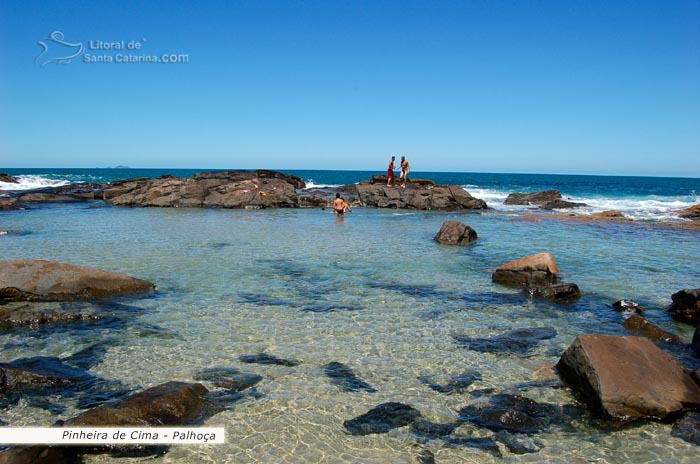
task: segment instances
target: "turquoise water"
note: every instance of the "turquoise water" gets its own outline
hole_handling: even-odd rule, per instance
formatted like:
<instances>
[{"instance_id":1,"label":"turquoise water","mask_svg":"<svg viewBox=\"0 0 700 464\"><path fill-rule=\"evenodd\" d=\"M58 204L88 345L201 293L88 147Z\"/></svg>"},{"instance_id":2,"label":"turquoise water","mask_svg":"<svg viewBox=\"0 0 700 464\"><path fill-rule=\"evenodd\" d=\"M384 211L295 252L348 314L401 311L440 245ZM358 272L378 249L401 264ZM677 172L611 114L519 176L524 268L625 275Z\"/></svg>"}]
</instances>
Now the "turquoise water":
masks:
<instances>
[{"instance_id":1,"label":"turquoise water","mask_svg":"<svg viewBox=\"0 0 700 464\"><path fill-rule=\"evenodd\" d=\"M646 317L689 342L693 328L671 320L663 310L676 290L700 287L698 232L624 224L574 224L554 221L530 222L505 209L476 213L413 212L356 208L347 218L338 220L330 212L313 209L269 210L133 209L106 207L99 204L52 205L29 211L2 212L0 228L23 232L0 237L0 259L41 258L97 267L148 279L158 284L155 296L121 301L128 310L109 308L121 322L110 327L4 332L0 337L3 361L36 355L66 357L96 342L107 343L106 354L89 372L136 390L171 380L192 381L196 371L211 367L234 367L263 376L264 380L227 410L207 419L206 426L226 426L227 445L175 446L158 462L332 462L415 462L422 453L431 452L438 463L507 462L695 462L698 448L670 435L671 425L646 423L619 430L598 429L583 416L535 435L545 445L538 453L518 455L499 444L503 459L478 449L417 437L404 427L385 434L352 437L342 424L383 402L396 401L415 406L430 422L454 422L460 408L488 400L481 392L521 394L535 400L564 406L576 403L567 389L553 388L551 367L579 333L623 334L622 317L609 306L619 298L633 299L647 306ZM580 302L565 307L528 299L513 290L491 284L490 270L509 260L545 250L555 255L565 281L576 282L584 292ZM557 333L525 355L473 351L456 345L455 335L490 337L525 327L553 327ZM2 411L0 419L13 425L47 425L80 412L76 399L54 398L67 408L57 414L24 399ZM478 231L479 241L467 248L437 245L432 238L446 219L462 220ZM343 392L324 375L325 364L342 361L378 392ZM468 370L477 370L482 376L463 393L444 394L430 389L420 377L448 378ZM238 356L263 352L303 362L295 367L241 363ZM453 435L467 437L494 437L493 432L465 423ZM87 462L131 462L98 455ZM84 311L106 311L98 305L79 304ZM688 363L697 362L683 353L675 353Z\"/></svg>"}]
</instances>

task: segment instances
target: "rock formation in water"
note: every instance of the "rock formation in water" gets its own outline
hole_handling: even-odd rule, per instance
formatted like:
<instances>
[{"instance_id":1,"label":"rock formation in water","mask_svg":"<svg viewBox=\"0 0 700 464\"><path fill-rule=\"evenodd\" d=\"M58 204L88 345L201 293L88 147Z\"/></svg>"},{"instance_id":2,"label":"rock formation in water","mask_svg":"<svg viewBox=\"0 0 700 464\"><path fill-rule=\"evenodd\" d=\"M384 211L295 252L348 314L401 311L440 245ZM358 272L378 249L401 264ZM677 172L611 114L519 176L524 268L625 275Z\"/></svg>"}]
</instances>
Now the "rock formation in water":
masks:
<instances>
[{"instance_id":1,"label":"rock formation in water","mask_svg":"<svg viewBox=\"0 0 700 464\"><path fill-rule=\"evenodd\" d=\"M459 221L451 220L444 222L434 239L439 243L451 245L466 245L475 242L478 238L477 232L469 226Z\"/></svg>"}]
</instances>

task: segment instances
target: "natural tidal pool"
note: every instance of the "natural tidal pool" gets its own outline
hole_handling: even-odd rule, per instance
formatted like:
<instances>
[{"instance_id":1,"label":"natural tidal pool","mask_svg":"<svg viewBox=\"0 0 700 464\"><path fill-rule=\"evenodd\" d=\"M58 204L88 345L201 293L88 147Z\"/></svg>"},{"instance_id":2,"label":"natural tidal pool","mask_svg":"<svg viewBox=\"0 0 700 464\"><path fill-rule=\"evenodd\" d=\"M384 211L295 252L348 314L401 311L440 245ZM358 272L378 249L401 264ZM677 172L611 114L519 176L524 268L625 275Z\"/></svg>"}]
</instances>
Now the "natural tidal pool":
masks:
<instances>
[{"instance_id":1,"label":"natural tidal pool","mask_svg":"<svg viewBox=\"0 0 700 464\"><path fill-rule=\"evenodd\" d=\"M671 435L671 425L646 422L618 429L597 426L551 369L579 333L625 334L622 316L609 305L619 299L634 299L648 308L644 316L689 343L693 328L673 321L663 309L679 289L700 287L698 232L625 224L575 224L552 220L533 222L508 212L460 213L416 212L357 208L343 220L319 209L237 210L112 208L99 204L57 205L1 214L1 229L21 232L0 237L0 259L46 259L101 268L150 280L158 285L155 295L107 302L63 304L104 316L100 322L5 330L0 335L3 362L34 356L68 357L98 343L88 372L107 381L104 392L138 390L172 380L191 381L204 369L224 367L262 376L262 380L230 401L202 425L226 427L226 445L176 445L153 462L413 463L552 462L696 462L698 448ZM489 271L501 264L542 250L554 254L565 282L577 282L584 295L575 304L559 305L527 298L516 290L492 284ZM501 431L463 419L465 407L491 404L503 394L518 395L558 408L562 415L526 435ZM4 405L0 418L12 426L46 426L77 415L89 402L79 394L66 395L56 392L44 398L22 398ZM368 435L352 435L344 423L388 401L411 405L428 422L455 426L447 433L430 433L410 425ZM432 240L444 220L464 221L477 231L480 240L466 248L440 245ZM523 328L547 328L526 345L482 342ZM328 364L341 363L369 387L352 389L333 376ZM299 363L247 363L245 356L263 353ZM87 455L86 462L141 462L143 458L117 458ZM526 445L528 453L507 444L515 441ZM686 364L698 361L679 352Z\"/></svg>"}]
</instances>

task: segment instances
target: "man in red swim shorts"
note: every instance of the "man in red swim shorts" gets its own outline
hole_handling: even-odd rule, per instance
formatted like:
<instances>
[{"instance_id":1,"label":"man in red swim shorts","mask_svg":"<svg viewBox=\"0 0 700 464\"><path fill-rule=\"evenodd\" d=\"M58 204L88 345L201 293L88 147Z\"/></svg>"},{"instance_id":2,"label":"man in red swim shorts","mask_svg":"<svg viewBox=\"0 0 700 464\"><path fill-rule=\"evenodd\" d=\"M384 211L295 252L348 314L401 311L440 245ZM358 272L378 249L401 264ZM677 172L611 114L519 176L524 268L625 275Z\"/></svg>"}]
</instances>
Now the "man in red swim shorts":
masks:
<instances>
[{"instance_id":1,"label":"man in red swim shorts","mask_svg":"<svg viewBox=\"0 0 700 464\"><path fill-rule=\"evenodd\" d=\"M392 156L388 166L387 177L387 186L391 186L393 183L394 175L394 171L395 167L394 166L395 156Z\"/></svg>"}]
</instances>

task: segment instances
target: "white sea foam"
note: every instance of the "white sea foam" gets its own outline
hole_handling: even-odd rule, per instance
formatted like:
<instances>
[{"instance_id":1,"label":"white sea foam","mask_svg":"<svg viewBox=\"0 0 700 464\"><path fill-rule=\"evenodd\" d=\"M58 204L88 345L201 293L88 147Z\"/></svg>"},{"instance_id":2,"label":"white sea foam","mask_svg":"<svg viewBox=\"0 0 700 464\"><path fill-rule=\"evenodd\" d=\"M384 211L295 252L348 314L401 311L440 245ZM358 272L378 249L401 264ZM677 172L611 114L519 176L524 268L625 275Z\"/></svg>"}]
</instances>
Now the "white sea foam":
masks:
<instances>
[{"instance_id":1,"label":"white sea foam","mask_svg":"<svg viewBox=\"0 0 700 464\"><path fill-rule=\"evenodd\" d=\"M573 209L577 214L593 214L611 210L619 211L631 218L637 220L658 221L679 220L677 212L698 202L697 198L692 195L685 197L671 197L655 196L618 198L600 197L581 197L569 196L563 191L562 196L564 200L574 202L587 204L589 206ZM485 200L487 205L497 211L512 212L525 211L530 210L531 206L515 205L505 205L504 201L511 192L494 189L483 188L473 185L463 185L466 190L475 197Z\"/></svg>"},{"instance_id":2,"label":"white sea foam","mask_svg":"<svg viewBox=\"0 0 700 464\"><path fill-rule=\"evenodd\" d=\"M71 181L64 179L51 179L38 175L20 175L15 177L18 179L19 183L14 183L0 182L0 190L10 191L15 190L27 190L51 187L56 187L70 184Z\"/></svg>"},{"instance_id":3,"label":"white sea foam","mask_svg":"<svg viewBox=\"0 0 700 464\"><path fill-rule=\"evenodd\" d=\"M307 190L308 189L313 188L334 188L342 186L341 184L316 184L313 179L309 179L305 181Z\"/></svg>"}]
</instances>

